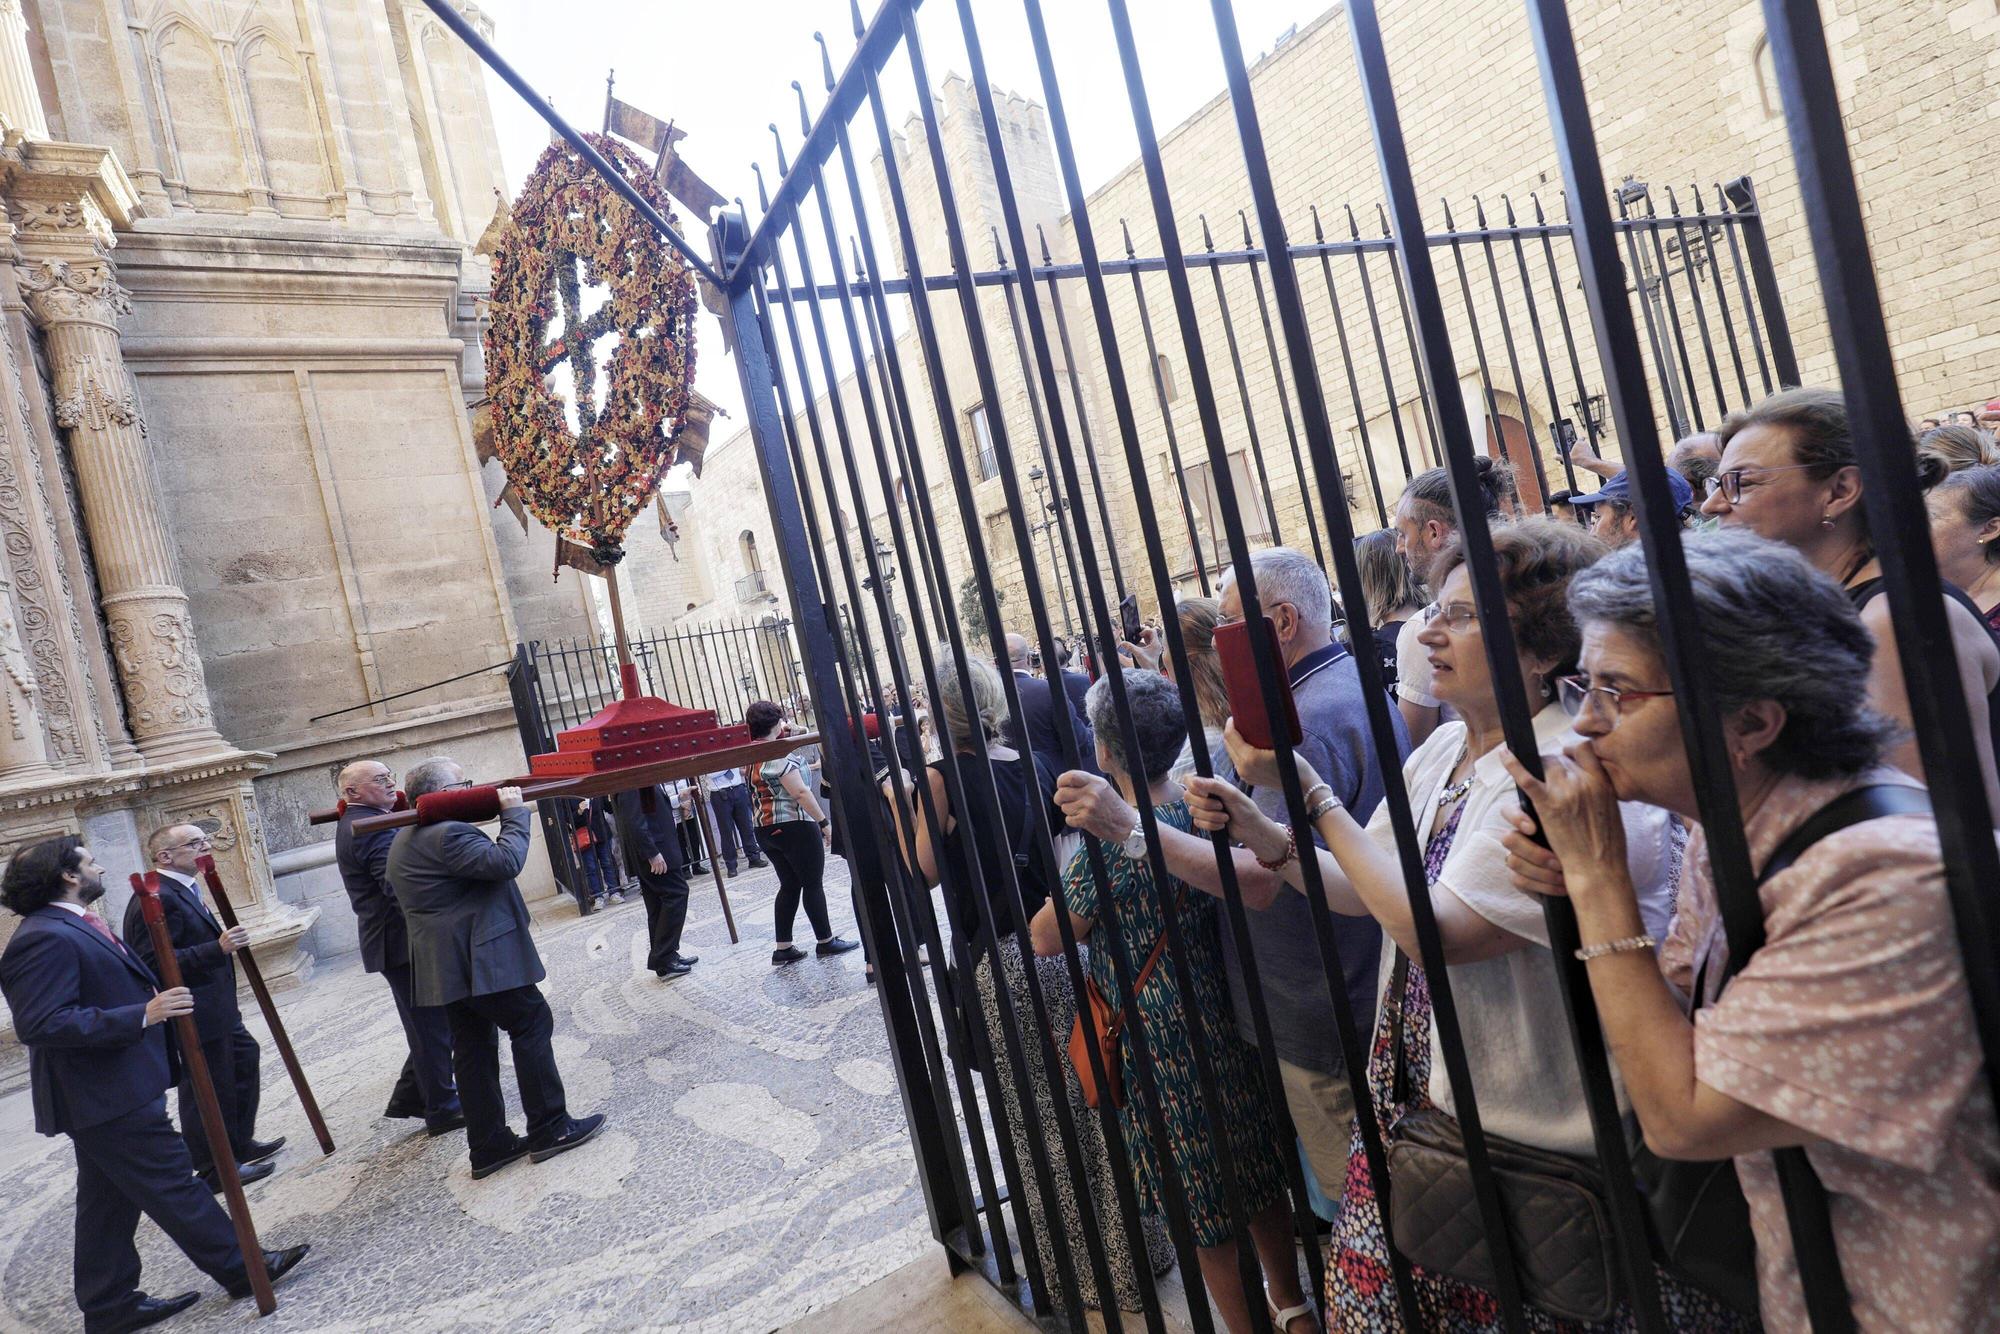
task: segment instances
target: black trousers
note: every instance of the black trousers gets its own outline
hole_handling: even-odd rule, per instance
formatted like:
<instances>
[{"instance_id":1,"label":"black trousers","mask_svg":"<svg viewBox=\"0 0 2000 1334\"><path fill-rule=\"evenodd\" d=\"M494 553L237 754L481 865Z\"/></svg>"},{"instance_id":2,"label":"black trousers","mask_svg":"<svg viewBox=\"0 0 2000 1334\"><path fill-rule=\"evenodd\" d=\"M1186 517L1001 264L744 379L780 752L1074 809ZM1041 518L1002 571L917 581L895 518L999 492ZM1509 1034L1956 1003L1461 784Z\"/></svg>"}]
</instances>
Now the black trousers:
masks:
<instances>
[{"instance_id":1,"label":"black trousers","mask_svg":"<svg viewBox=\"0 0 2000 1334\"><path fill-rule=\"evenodd\" d=\"M74 1267L74 1292L88 1332L116 1326L138 1301L141 1264L133 1239L141 1213L152 1219L197 1267L221 1284L243 1281L243 1259L226 1212L206 1187L197 1181L185 1145L167 1120L164 1094L141 1107L100 1125L68 1132L75 1148L78 1170Z\"/></svg>"},{"instance_id":2,"label":"black trousers","mask_svg":"<svg viewBox=\"0 0 2000 1334\"><path fill-rule=\"evenodd\" d=\"M478 1165L500 1156L513 1146L515 1137L507 1122L499 1072L498 1036L503 1030L509 1036L529 1143L540 1145L562 1131L568 1122L565 1094L552 1049L553 1015L540 990L532 985L456 1000L445 1006L453 1047L452 1063L464 1112L471 1159Z\"/></svg>"},{"instance_id":3,"label":"black trousers","mask_svg":"<svg viewBox=\"0 0 2000 1334\"><path fill-rule=\"evenodd\" d=\"M452 1043L449 1023L443 1007L415 1005L412 996L412 979L409 965L385 965L382 975L390 987L409 1051L388 1104L391 1114L402 1115L419 1112L434 1121L456 1112L459 1102L452 1071Z\"/></svg>"},{"instance_id":4,"label":"black trousers","mask_svg":"<svg viewBox=\"0 0 2000 1334\"><path fill-rule=\"evenodd\" d=\"M739 844L744 855L757 860L759 846L752 814L752 804L747 786L740 783L715 790L710 794L711 808L715 816L718 841L726 868L732 872L736 871Z\"/></svg>"},{"instance_id":5,"label":"black trousers","mask_svg":"<svg viewBox=\"0 0 2000 1334\"><path fill-rule=\"evenodd\" d=\"M817 824L807 819L757 827L757 840L776 869L780 887L774 901L775 941L790 941L798 908L802 902L819 941L830 938L832 933L823 886L825 847Z\"/></svg>"},{"instance_id":6,"label":"black trousers","mask_svg":"<svg viewBox=\"0 0 2000 1334\"><path fill-rule=\"evenodd\" d=\"M666 875L658 875L649 870L643 871L639 878L647 918L650 942L647 966L657 974L673 961L679 950L689 902L689 884L683 870L670 864Z\"/></svg>"},{"instance_id":7,"label":"black trousers","mask_svg":"<svg viewBox=\"0 0 2000 1334\"><path fill-rule=\"evenodd\" d=\"M691 815L677 824L677 833L682 853L683 866L698 866L704 864L707 855L704 847L698 817Z\"/></svg>"},{"instance_id":8,"label":"black trousers","mask_svg":"<svg viewBox=\"0 0 2000 1334\"><path fill-rule=\"evenodd\" d=\"M228 1139L240 1163L254 1137L254 1126L260 1099L260 1047L238 1018L232 1031L214 1038L204 1036L201 1046L217 1098ZM195 1172L207 1173L215 1166L203 1126L189 1068L185 1062L177 1094L180 1125Z\"/></svg>"}]
</instances>

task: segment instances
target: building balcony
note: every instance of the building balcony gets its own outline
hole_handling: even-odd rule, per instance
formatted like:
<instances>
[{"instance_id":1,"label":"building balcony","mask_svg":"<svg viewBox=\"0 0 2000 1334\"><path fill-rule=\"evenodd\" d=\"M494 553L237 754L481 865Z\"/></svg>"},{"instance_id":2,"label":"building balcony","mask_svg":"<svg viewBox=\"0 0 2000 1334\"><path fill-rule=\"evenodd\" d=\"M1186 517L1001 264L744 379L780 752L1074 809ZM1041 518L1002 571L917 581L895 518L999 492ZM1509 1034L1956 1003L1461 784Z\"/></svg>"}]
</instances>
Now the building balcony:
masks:
<instances>
[{"instance_id":1,"label":"building balcony","mask_svg":"<svg viewBox=\"0 0 2000 1334\"><path fill-rule=\"evenodd\" d=\"M776 601L776 591L769 586L767 573L761 570L755 570L735 580L735 589L737 600L741 603L750 603L765 600Z\"/></svg>"}]
</instances>

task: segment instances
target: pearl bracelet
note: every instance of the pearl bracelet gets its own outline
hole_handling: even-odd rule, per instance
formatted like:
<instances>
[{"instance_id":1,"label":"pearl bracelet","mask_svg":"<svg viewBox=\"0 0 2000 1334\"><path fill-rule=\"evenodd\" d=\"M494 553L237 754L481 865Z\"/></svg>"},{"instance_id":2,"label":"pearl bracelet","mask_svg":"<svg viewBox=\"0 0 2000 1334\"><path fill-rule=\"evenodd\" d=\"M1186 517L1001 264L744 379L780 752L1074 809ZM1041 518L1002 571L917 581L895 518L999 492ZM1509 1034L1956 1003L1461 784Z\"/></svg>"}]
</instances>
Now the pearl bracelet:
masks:
<instances>
[{"instance_id":1,"label":"pearl bracelet","mask_svg":"<svg viewBox=\"0 0 2000 1334\"><path fill-rule=\"evenodd\" d=\"M1574 951L1574 957L1579 961L1587 962L1593 959L1619 953L1632 952L1656 948L1658 942L1649 935L1639 935L1583 947Z\"/></svg>"}]
</instances>

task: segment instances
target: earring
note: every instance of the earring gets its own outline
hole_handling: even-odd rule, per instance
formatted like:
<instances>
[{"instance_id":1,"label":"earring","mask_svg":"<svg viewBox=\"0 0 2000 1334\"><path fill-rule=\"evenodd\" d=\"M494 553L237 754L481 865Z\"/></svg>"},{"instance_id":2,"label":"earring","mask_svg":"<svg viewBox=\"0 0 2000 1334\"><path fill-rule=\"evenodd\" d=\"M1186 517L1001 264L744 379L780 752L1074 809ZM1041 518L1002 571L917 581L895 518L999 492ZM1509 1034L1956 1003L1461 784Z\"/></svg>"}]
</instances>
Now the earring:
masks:
<instances>
[{"instance_id":1,"label":"earring","mask_svg":"<svg viewBox=\"0 0 2000 1334\"><path fill-rule=\"evenodd\" d=\"M1834 522L1830 516L1822 518L1820 526L1824 529L1830 529L1834 526Z\"/></svg>"}]
</instances>

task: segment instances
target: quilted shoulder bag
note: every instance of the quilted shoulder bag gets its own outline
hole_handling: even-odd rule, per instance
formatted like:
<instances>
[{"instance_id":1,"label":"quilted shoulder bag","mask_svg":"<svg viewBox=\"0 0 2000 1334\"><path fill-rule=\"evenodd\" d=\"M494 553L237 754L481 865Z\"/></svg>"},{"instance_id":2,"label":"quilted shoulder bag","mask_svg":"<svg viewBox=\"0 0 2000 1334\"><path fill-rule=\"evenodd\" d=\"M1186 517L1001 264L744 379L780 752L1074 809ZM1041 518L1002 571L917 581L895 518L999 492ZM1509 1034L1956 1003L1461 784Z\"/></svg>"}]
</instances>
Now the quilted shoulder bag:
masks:
<instances>
[{"instance_id":1,"label":"quilted shoulder bag","mask_svg":"<svg viewBox=\"0 0 2000 1334\"><path fill-rule=\"evenodd\" d=\"M1489 1133L1484 1137L1493 1167L1521 1289L1527 1301L1559 1317L1588 1324L1608 1319L1617 1301L1610 1222L1598 1163L1525 1145ZM1412 1263L1491 1291L1496 1285L1496 1274L1477 1205L1460 1127L1453 1116L1425 1105L1406 1112L1389 1131L1390 1216L1394 1244ZM1402 1000L1410 961L1398 954L1386 1003L1391 1005L1398 1102L1406 1102Z\"/></svg>"}]
</instances>

